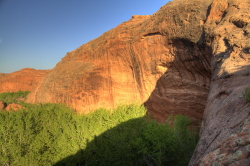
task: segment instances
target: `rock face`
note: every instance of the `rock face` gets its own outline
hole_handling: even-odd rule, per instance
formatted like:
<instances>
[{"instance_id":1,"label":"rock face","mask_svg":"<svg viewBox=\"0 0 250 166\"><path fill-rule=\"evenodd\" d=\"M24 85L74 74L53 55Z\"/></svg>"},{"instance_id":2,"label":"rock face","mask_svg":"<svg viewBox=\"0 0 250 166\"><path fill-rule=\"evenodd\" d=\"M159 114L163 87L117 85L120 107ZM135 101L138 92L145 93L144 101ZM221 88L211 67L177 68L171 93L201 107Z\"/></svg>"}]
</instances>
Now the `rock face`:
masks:
<instances>
[{"instance_id":1,"label":"rock face","mask_svg":"<svg viewBox=\"0 0 250 166\"><path fill-rule=\"evenodd\" d=\"M37 86L37 84L40 80L42 78L47 74L49 70L37 70L29 68L26 68L19 71L14 72L10 74L0 73L0 93L7 92L27 91L31 91L33 88Z\"/></svg>"},{"instance_id":2,"label":"rock face","mask_svg":"<svg viewBox=\"0 0 250 166\"><path fill-rule=\"evenodd\" d=\"M245 87L250 86L250 11L250 0L174 0L163 7L152 16L134 16L128 21L105 33L96 39L67 54L56 66L52 71L48 73L38 85L28 96L27 101L32 103L43 102L65 103L75 108L77 112L87 113L91 110L100 107L111 107L120 103L129 103L137 101L144 103L150 113L160 121L164 121L170 114L182 114L190 116L195 122L203 119L199 142L189 165L203 165L228 163L234 165L247 163L249 159L249 143L250 131L248 127L250 115L250 107L243 98L242 94ZM214 160L214 154L221 156ZM227 150L226 145L230 145ZM239 140L233 138L241 138Z\"/></svg>"},{"instance_id":3,"label":"rock face","mask_svg":"<svg viewBox=\"0 0 250 166\"><path fill-rule=\"evenodd\" d=\"M27 101L32 103L39 102L46 102L65 103L72 106L79 112L88 113L89 111L99 107L112 107L117 104L124 103L139 102L144 103L148 108L150 113L161 121L163 121L171 114L182 113L186 115L190 115L194 120L201 120L209 88L211 73L210 67L211 49L199 44L203 31L202 27L206 18L207 10L211 1L205 1L201 4L198 0L187 3L181 0L168 3L152 16L133 16L132 19L103 34L102 36L83 45L77 49L67 54L45 78L34 91L29 94Z\"/></svg>"},{"instance_id":4,"label":"rock face","mask_svg":"<svg viewBox=\"0 0 250 166\"><path fill-rule=\"evenodd\" d=\"M249 142L250 134L249 122L250 120L250 104L247 104L242 95L245 87L250 86L250 54L249 50L250 46L250 11L249 13L250 4L250 0L214 0L211 5L209 14L206 22L204 26L206 44L213 49L213 56L211 60L212 74L212 78L205 111L203 117L204 118L202 123L199 142L191 160L189 165L237 165L246 166L250 165L250 148L250 140Z\"/></svg>"},{"instance_id":5,"label":"rock face","mask_svg":"<svg viewBox=\"0 0 250 166\"><path fill-rule=\"evenodd\" d=\"M249 118L243 122L237 129L235 133L231 134L228 138L220 142L216 149L212 151L206 155L199 161L200 165L205 165L207 166L219 164L224 165L246 166L249 166L250 162L250 157L249 159L250 153L250 145L249 147L250 142L249 137L250 124L250 120Z\"/></svg>"}]
</instances>

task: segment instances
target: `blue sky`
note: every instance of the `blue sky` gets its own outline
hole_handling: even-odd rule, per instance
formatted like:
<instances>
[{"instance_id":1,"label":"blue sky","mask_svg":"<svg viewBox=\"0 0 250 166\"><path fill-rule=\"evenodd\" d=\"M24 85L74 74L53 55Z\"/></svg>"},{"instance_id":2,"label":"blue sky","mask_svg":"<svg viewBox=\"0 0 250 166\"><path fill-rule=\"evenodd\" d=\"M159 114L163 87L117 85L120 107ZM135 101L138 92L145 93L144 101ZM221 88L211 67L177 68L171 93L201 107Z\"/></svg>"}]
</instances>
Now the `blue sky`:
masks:
<instances>
[{"instance_id":1,"label":"blue sky","mask_svg":"<svg viewBox=\"0 0 250 166\"><path fill-rule=\"evenodd\" d=\"M28 67L38 69L52 69L67 53L75 49L85 43L99 36L110 29L115 27L121 23L130 19L132 15L150 15L156 12L162 6L166 4L169 0L128 0L124 1L112 0L32 0L0 0L0 73L9 73Z\"/></svg>"}]
</instances>

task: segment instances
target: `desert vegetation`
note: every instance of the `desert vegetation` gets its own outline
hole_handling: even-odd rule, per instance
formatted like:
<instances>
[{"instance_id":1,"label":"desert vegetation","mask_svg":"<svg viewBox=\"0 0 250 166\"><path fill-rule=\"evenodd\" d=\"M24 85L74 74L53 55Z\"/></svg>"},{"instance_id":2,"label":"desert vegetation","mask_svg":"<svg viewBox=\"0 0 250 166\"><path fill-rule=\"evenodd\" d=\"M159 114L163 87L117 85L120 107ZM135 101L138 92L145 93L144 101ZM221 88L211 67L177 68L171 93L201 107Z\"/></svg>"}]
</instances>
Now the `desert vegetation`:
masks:
<instances>
[{"instance_id":1,"label":"desert vegetation","mask_svg":"<svg viewBox=\"0 0 250 166\"><path fill-rule=\"evenodd\" d=\"M243 93L243 96L246 101L246 102L250 103L250 87L246 87Z\"/></svg>"},{"instance_id":2,"label":"desert vegetation","mask_svg":"<svg viewBox=\"0 0 250 166\"><path fill-rule=\"evenodd\" d=\"M19 102L25 109L14 112L0 111L0 165L6 166L9 165L18 166L49 165L110 165L168 165L170 166L187 165L195 147L198 139L196 132L189 129L190 120L185 116L179 115L173 118L169 118L167 122L160 124L146 116L145 115L146 111L144 107L137 104L121 105L111 111L107 109L101 108L88 115L77 115L74 111L62 104L29 104L22 102L16 99L24 98L29 92L19 92L15 93L8 93L0 94L0 99L9 103L14 102Z\"/></svg>"},{"instance_id":3,"label":"desert vegetation","mask_svg":"<svg viewBox=\"0 0 250 166\"><path fill-rule=\"evenodd\" d=\"M0 101L4 101L2 102L9 104L13 103L17 103L23 101L30 92L28 91L20 91L16 92L10 92L0 93Z\"/></svg>"}]
</instances>

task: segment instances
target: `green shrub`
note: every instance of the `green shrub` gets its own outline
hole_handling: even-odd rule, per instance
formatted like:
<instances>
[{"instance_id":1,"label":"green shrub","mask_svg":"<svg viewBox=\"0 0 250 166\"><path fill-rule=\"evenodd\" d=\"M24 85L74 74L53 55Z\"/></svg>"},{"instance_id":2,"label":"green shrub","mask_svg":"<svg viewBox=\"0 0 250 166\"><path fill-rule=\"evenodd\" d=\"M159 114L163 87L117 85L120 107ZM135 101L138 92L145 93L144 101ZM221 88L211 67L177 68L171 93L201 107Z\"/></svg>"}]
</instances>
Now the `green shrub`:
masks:
<instances>
[{"instance_id":1,"label":"green shrub","mask_svg":"<svg viewBox=\"0 0 250 166\"><path fill-rule=\"evenodd\" d=\"M76 117L72 111L62 105L56 104L30 105L26 104L26 108L29 110L23 110L15 112L9 112L5 111L0 113L0 146L2 150L0 155L1 157L0 161L0 165L50 165L60 159L64 156L65 157L69 154L74 154L78 150L79 146L77 142L79 138L76 134L75 129Z\"/></svg>"},{"instance_id":2,"label":"green shrub","mask_svg":"<svg viewBox=\"0 0 250 166\"><path fill-rule=\"evenodd\" d=\"M144 107L139 105L122 105L111 111L103 108L101 108L88 115L76 115L74 111L62 104L32 104L22 103L26 109L15 112L0 111L0 165L13 165L17 166L28 165L92 165L120 165L172 165L176 166L187 165L197 142L197 134L188 128L190 121L187 117L179 115L173 119L173 127L167 123L159 124L155 121L145 118L146 111Z\"/></svg>"},{"instance_id":3,"label":"green shrub","mask_svg":"<svg viewBox=\"0 0 250 166\"><path fill-rule=\"evenodd\" d=\"M17 103L19 99L19 101L25 100L26 96L31 92L27 91L19 91L17 92L10 92L0 93L0 101L2 101L8 104L15 103Z\"/></svg>"},{"instance_id":4,"label":"green shrub","mask_svg":"<svg viewBox=\"0 0 250 166\"><path fill-rule=\"evenodd\" d=\"M198 140L198 136L195 132L188 129L188 125L190 124L190 120L185 116L178 115L174 119L174 126L171 126L167 123L159 124L155 121L150 121L143 117L134 118L123 122L97 136L91 141L87 141L86 148L79 151L74 155L70 156L59 162L55 165L80 165L91 166L96 165L100 166L111 165L113 166L153 165L186 166L191 158L194 149ZM108 123L120 118L126 114L119 112L121 110L116 110L110 116L111 118L106 122ZM132 108L135 106L131 105L126 108ZM74 161L79 161L78 164Z\"/></svg>"},{"instance_id":5,"label":"green shrub","mask_svg":"<svg viewBox=\"0 0 250 166\"><path fill-rule=\"evenodd\" d=\"M246 102L250 103L250 87L249 87L245 88L245 89L243 93L243 96L246 101Z\"/></svg>"},{"instance_id":6,"label":"green shrub","mask_svg":"<svg viewBox=\"0 0 250 166\"><path fill-rule=\"evenodd\" d=\"M150 165L168 165L170 166L187 165L191 157L198 140L197 134L195 132L188 129L188 125L190 124L190 120L185 116L178 115L174 119L174 126L171 127L168 123L160 124L154 121L149 122L144 122L142 129L141 136L135 139L137 147L139 154L143 156L140 157L140 165L146 165L150 163Z\"/></svg>"}]
</instances>

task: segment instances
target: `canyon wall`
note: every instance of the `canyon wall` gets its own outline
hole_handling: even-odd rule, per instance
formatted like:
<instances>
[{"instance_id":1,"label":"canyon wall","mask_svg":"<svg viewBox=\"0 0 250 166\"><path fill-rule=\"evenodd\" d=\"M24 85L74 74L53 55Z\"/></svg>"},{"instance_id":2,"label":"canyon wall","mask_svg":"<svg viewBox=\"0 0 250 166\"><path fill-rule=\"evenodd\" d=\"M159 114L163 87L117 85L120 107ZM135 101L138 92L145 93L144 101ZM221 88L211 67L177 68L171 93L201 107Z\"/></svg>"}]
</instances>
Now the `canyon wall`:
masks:
<instances>
[{"instance_id":1,"label":"canyon wall","mask_svg":"<svg viewBox=\"0 0 250 166\"><path fill-rule=\"evenodd\" d=\"M203 33L203 25L206 18L209 5L212 1L205 1L201 3L197 0L191 1L177 0L164 6L152 16L133 16L131 20L125 22L105 33L100 37L85 44L73 51L67 54L45 78L34 91L29 94L27 101L32 103L41 102L46 102L65 103L73 107L78 112L86 113L99 107L104 107L108 108L113 107L118 104L130 103L134 102L145 103L150 113L160 121L164 121L171 114L176 114L180 113L188 115L197 121L201 120L204 109L209 87L211 77L210 62L212 53L210 48L204 46L201 40Z\"/></svg>"},{"instance_id":2,"label":"canyon wall","mask_svg":"<svg viewBox=\"0 0 250 166\"><path fill-rule=\"evenodd\" d=\"M250 103L247 104L242 94L245 87L250 87L250 4L250 0L214 0L210 7L210 11L206 22L204 26L206 44L213 49L213 56L211 60L212 78L205 111L200 132L200 139L192 158L189 165L201 165L205 166L216 165L225 165L246 166L250 166Z\"/></svg>"},{"instance_id":3,"label":"canyon wall","mask_svg":"<svg viewBox=\"0 0 250 166\"><path fill-rule=\"evenodd\" d=\"M250 15L249 11L250 5L250 0L175 0L163 6L158 12L150 16L133 16L131 20L125 22L105 33L100 37L89 42L69 53L49 72L29 95L27 101L31 103L43 103L47 102L64 103L74 108L77 112L86 113L99 107L113 107L118 104L137 102L144 104L152 116L163 122L171 114L182 114L187 115L197 122L202 121L199 141L189 165L209 165L213 164L236 165L248 165L250 153L249 147L250 127L250 106L244 99L242 95L245 87L250 86L250 22Z\"/></svg>"},{"instance_id":4,"label":"canyon wall","mask_svg":"<svg viewBox=\"0 0 250 166\"><path fill-rule=\"evenodd\" d=\"M31 91L33 88L37 86L37 85L40 81L50 70L37 70L30 68L26 68L9 74L5 73L0 73L0 93L7 92L28 91Z\"/></svg>"}]
</instances>

